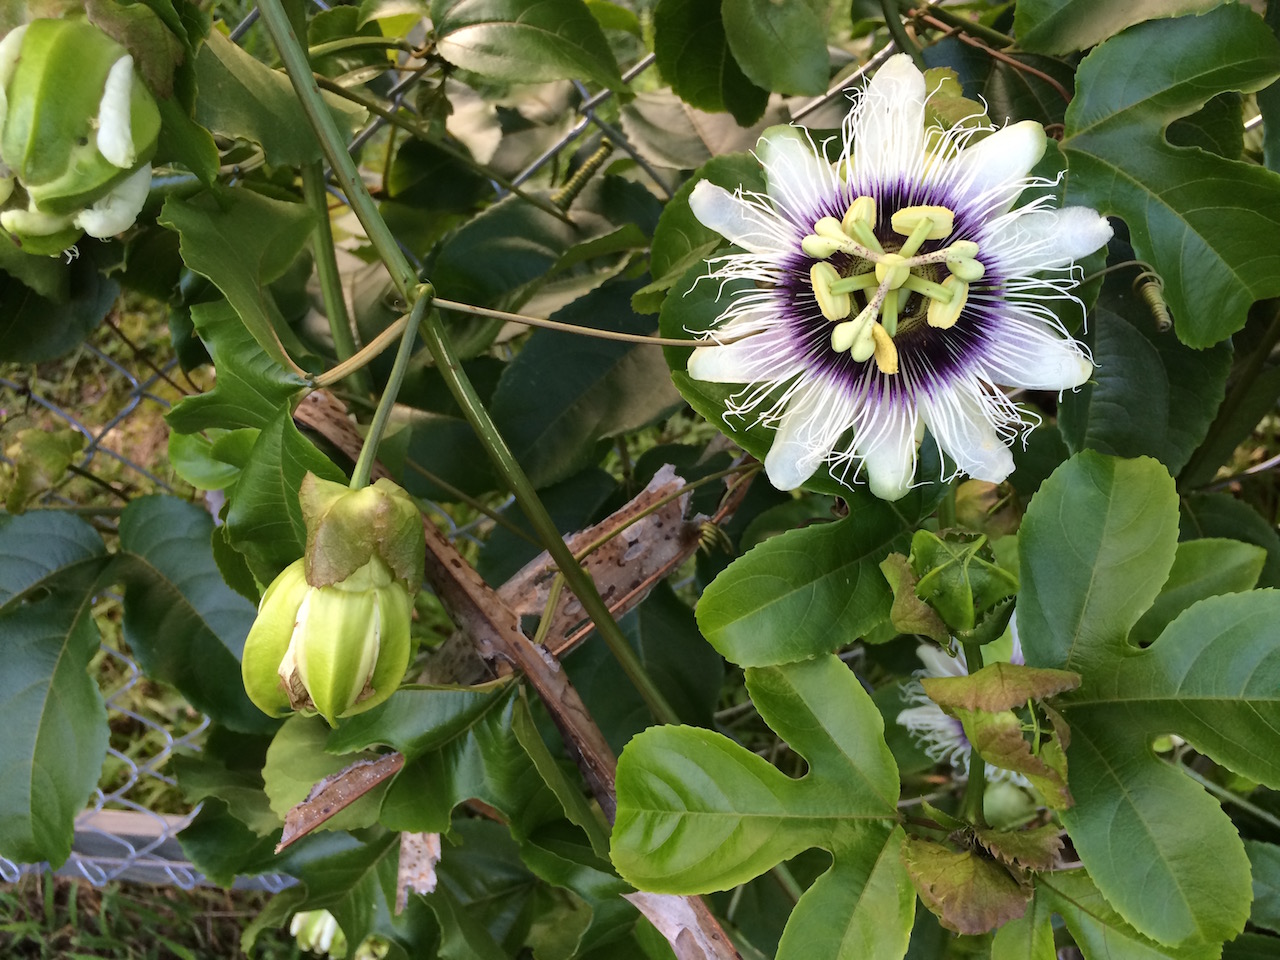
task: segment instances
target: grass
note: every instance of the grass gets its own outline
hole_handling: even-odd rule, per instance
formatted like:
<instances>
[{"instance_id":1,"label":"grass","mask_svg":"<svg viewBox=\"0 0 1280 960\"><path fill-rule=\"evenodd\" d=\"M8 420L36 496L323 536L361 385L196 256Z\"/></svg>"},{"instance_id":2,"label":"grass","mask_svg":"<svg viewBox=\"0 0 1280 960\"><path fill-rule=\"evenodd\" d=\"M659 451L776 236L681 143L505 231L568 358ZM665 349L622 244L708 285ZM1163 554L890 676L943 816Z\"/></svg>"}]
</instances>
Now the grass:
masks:
<instances>
[{"instance_id":1,"label":"grass","mask_svg":"<svg viewBox=\"0 0 1280 960\"><path fill-rule=\"evenodd\" d=\"M16 884L0 886L0 955L9 960L78 960L82 958L98 960L225 960L244 956L239 949L241 930L258 914L270 895L259 891L225 891L203 887L186 892L176 887L113 883L98 889L81 880L28 874ZM293 960L311 955L301 952L287 930L265 930L258 937L253 954L254 960Z\"/></svg>"}]
</instances>

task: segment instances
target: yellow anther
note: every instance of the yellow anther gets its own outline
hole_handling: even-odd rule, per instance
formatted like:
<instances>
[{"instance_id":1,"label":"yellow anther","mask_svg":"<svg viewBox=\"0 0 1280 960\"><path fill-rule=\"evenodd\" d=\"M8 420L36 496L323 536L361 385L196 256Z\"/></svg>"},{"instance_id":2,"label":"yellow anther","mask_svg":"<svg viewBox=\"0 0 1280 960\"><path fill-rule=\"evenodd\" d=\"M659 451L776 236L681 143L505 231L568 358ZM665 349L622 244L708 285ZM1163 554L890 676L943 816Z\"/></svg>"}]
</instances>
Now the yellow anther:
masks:
<instances>
[{"instance_id":1,"label":"yellow anther","mask_svg":"<svg viewBox=\"0 0 1280 960\"><path fill-rule=\"evenodd\" d=\"M896 253L886 253L875 266L875 273L878 280L882 283L887 283L890 290L896 290L904 284L910 275L910 268L900 265L907 259Z\"/></svg>"},{"instance_id":2,"label":"yellow anther","mask_svg":"<svg viewBox=\"0 0 1280 960\"><path fill-rule=\"evenodd\" d=\"M843 230L840 222L833 217L823 217L814 224L814 233L819 236L844 243L848 241L849 237Z\"/></svg>"},{"instance_id":3,"label":"yellow anther","mask_svg":"<svg viewBox=\"0 0 1280 960\"><path fill-rule=\"evenodd\" d=\"M976 257L979 251L977 242L966 240L958 240L949 245L946 249L947 259L970 259Z\"/></svg>"},{"instance_id":4,"label":"yellow anther","mask_svg":"<svg viewBox=\"0 0 1280 960\"><path fill-rule=\"evenodd\" d=\"M946 277L941 286L951 293L950 301L945 302L939 299L931 299L928 307L927 322L932 327L940 329L948 329L956 323L967 301L969 285L953 275Z\"/></svg>"},{"instance_id":5,"label":"yellow anther","mask_svg":"<svg viewBox=\"0 0 1280 960\"><path fill-rule=\"evenodd\" d=\"M873 324L871 328L875 361L880 372L889 375L898 373L899 367L898 352L892 338L881 324Z\"/></svg>"},{"instance_id":6,"label":"yellow anther","mask_svg":"<svg viewBox=\"0 0 1280 960\"><path fill-rule=\"evenodd\" d=\"M965 283L972 283L982 279L985 274L985 265L973 258L964 258L953 260L948 258L946 265L950 273Z\"/></svg>"},{"instance_id":7,"label":"yellow anther","mask_svg":"<svg viewBox=\"0 0 1280 960\"><path fill-rule=\"evenodd\" d=\"M874 228L877 214L875 198L863 195L855 199L848 209L841 223L842 227L846 233L853 237L854 224L863 223L870 228Z\"/></svg>"},{"instance_id":8,"label":"yellow anther","mask_svg":"<svg viewBox=\"0 0 1280 960\"><path fill-rule=\"evenodd\" d=\"M944 239L951 234L954 228L954 212L947 207L919 205L900 209L892 215L891 226L896 233L905 236L911 236L921 222L926 219L933 221L924 239L937 240Z\"/></svg>"},{"instance_id":9,"label":"yellow anther","mask_svg":"<svg viewBox=\"0 0 1280 960\"><path fill-rule=\"evenodd\" d=\"M816 300L824 317L831 321L841 321L848 317L852 305L849 293L835 294L831 293L831 285L841 278L833 266L825 261L819 261L810 268L810 278Z\"/></svg>"},{"instance_id":10,"label":"yellow anther","mask_svg":"<svg viewBox=\"0 0 1280 960\"><path fill-rule=\"evenodd\" d=\"M808 256L823 260L831 256L841 248L843 242L814 234L810 234L803 239L801 245L803 250Z\"/></svg>"}]
</instances>

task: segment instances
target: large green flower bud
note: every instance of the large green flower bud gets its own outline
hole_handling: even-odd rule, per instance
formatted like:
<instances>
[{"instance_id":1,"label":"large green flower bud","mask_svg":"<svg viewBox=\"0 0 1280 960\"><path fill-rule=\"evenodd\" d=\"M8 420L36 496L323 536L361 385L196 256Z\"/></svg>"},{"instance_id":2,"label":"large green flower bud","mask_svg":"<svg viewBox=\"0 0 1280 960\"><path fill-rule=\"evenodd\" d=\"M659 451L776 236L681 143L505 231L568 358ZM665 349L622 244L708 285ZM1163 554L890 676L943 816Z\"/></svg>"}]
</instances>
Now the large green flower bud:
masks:
<instances>
[{"instance_id":1,"label":"large green flower bud","mask_svg":"<svg viewBox=\"0 0 1280 960\"><path fill-rule=\"evenodd\" d=\"M0 224L31 253L58 253L85 232L96 237L112 236L131 225L140 211L150 183L150 159L156 148L161 123L157 104L135 70L133 59L123 47L85 19L39 19L10 31L0 43L0 159L4 164L2 198L12 207L0 214ZM23 193L14 194L15 180Z\"/></svg>"},{"instance_id":2,"label":"large green flower bud","mask_svg":"<svg viewBox=\"0 0 1280 960\"><path fill-rule=\"evenodd\" d=\"M290 709L319 713L333 726L339 718L363 712L385 701L399 685L409 662L411 595L376 557L341 582L318 588L307 583L302 558L294 562L275 579L263 596L258 615L245 643L242 662L243 679L250 699L269 716L284 716Z\"/></svg>"},{"instance_id":3,"label":"large green flower bud","mask_svg":"<svg viewBox=\"0 0 1280 960\"><path fill-rule=\"evenodd\" d=\"M292 709L319 712L332 726L338 718L362 712L384 701L397 687L408 665L412 598L421 581L425 548L419 511L407 494L387 479L357 490L307 474L298 496L307 528L306 554L276 577L263 596L257 618L246 641L242 663L245 686L251 700L269 715L280 716Z\"/></svg>"}]
</instances>

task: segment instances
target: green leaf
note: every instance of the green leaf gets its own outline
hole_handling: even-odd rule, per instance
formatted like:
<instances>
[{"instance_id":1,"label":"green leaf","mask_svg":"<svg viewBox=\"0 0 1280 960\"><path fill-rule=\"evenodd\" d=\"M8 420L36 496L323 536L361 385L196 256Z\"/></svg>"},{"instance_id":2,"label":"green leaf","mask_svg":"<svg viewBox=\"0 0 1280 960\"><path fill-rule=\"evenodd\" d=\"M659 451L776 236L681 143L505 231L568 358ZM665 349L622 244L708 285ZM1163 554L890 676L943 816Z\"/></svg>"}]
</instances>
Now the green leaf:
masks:
<instances>
[{"instance_id":1,"label":"green leaf","mask_svg":"<svg viewBox=\"0 0 1280 960\"><path fill-rule=\"evenodd\" d=\"M1034 497L1019 534L1022 592L1018 602L1018 625L1028 664L1072 669L1083 675L1080 689L1059 698L1059 709L1071 727L1070 784L1077 805L1061 814L1080 857L1110 904L1142 934L1166 944L1215 942L1233 937L1247 920L1250 898L1248 861L1230 820L1202 789L1151 753L1150 744L1157 735L1178 733L1219 763L1257 781L1280 785L1280 756L1270 732L1280 726L1280 640L1272 626L1280 614L1280 593L1260 591L1212 597L1189 606L1144 650L1128 641L1131 629L1155 601L1175 562L1177 503L1172 481L1153 460L1119 461L1086 452L1063 464Z\"/></svg>"},{"instance_id":2,"label":"green leaf","mask_svg":"<svg viewBox=\"0 0 1280 960\"><path fill-rule=\"evenodd\" d=\"M7 272L0 272L0 358L7 362L42 362L56 358L75 348L95 330L111 308L120 292L119 284L101 274L92 262L83 257L70 264L69 277L59 282L58 296L46 297ZM44 289L50 289L39 276L30 275L34 271L22 271L24 276ZM9 270L14 266L0 260L0 269ZM31 261L39 258L24 254Z\"/></svg>"},{"instance_id":3,"label":"green leaf","mask_svg":"<svg viewBox=\"0 0 1280 960\"><path fill-rule=\"evenodd\" d=\"M195 121L213 133L234 139L247 139L260 144L270 163L294 167L323 158L319 142L305 116L290 82L283 72L269 68L215 30L210 32L196 58L196 76L200 94L196 106ZM339 129L349 135L366 117L365 109L333 94L324 93L326 104Z\"/></svg>"},{"instance_id":4,"label":"green leaf","mask_svg":"<svg viewBox=\"0 0 1280 960\"><path fill-rule=\"evenodd\" d=\"M330 481L346 483L346 475L300 433L294 424L289 407L284 407L264 426L235 485L229 492L225 517L227 537L232 546L244 554L255 575L263 583L268 583L287 565L302 556L306 539L306 531L298 496L301 483L308 471Z\"/></svg>"},{"instance_id":5,"label":"green leaf","mask_svg":"<svg viewBox=\"0 0 1280 960\"><path fill-rule=\"evenodd\" d=\"M402 686L381 706L348 719L330 735L327 746L333 753L346 754L384 744L403 753L410 760L439 749L461 736L490 711L501 709L511 691L509 682L501 681L485 686L455 688L451 687Z\"/></svg>"},{"instance_id":6,"label":"green leaf","mask_svg":"<svg viewBox=\"0 0 1280 960\"><path fill-rule=\"evenodd\" d=\"M235 731L253 732L272 730L276 724L249 702L240 678L240 658L245 638L257 612L252 604L226 586L214 561L209 541L214 522L205 510L172 497L150 496L136 499L126 508L120 519L121 578L125 585L124 635L145 674L177 687L193 706Z\"/></svg>"},{"instance_id":7,"label":"green leaf","mask_svg":"<svg viewBox=\"0 0 1280 960\"><path fill-rule=\"evenodd\" d=\"M1240 4L1227 4L1199 17L1143 22L1104 44L1082 62L1077 75L1077 94L1067 111L1063 148L1070 166L1067 199L1125 219L1135 252L1161 274L1180 340L1192 347L1208 347L1243 327L1251 302L1280 294L1280 218L1274 212L1280 203L1280 177L1264 168L1169 144L1162 133L1171 122L1194 112L1219 92L1259 90L1280 72L1280 44L1255 13ZM1129 69L1135 63L1145 64L1140 74Z\"/></svg>"},{"instance_id":8,"label":"green leaf","mask_svg":"<svg viewBox=\"0 0 1280 960\"><path fill-rule=\"evenodd\" d=\"M299 375L301 371L288 356L280 343L283 336L292 337L267 286L286 272L306 243L315 222L306 206L269 199L247 190L220 187L187 200L171 195L161 211L159 222L180 232L182 257L187 267L212 281L219 288L267 355L281 366Z\"/></svg>"},{"instance_id":9,"label":"green leaf","mask_svg":"<svg viewBox=\"0 0 1280 960\"><path fill-rule=\"evenodd\" d=\"M772 0L723 0L721 11L727 42L735 60L750 81L767 90L787 94L816 96L826 94L830 73L830 61L827 49L825 26L817 6L808 2L777 3Z\"/></svg>"},{"instance_id":10,"label":"green leaf","mask_svg":"<svg viewBox=\"0 0 1280 960\"><path fill-rule=\"evenodd\" d=\"M1107 283L1092 316L1086 339L1097 365L1090 382L1077 391L1064 393L1059 408L1059 427L1073 452L1086 448L1120 456L1154 456L1176 476L1203 440L1223 398L1232 357L1231 344L1224 342L1206 350L1195 350L1181 343L1172 331L1160 333L1145 305L1131 292L1127 281Z\"/></svg>"},{"instance_id":11,"label":"green leaf","mask_svg":"<svg viewBox=\"0 0 1280 960\"><path fill-rule=\"evenodd\" d=\"M1224 537L1260 546L1267 553L1257 584L1264 587L1280 587L1280 536L1273 525L1247 504L1225 493L1192 494L1184 498L1181 505L1180 538L1186 540L1208 537Z\"/></svg>"},{"instance_id":12,"label":"green leaf","mask_svg":"<svg viewBox=\"0 0 1280 960\"><path fill-rule=\"evenodd\" d=\"M1120 4L1103 0L1021 0L1016 7L1014 26L1020 48L1041 53L1065 54L1093 46L1131 26L1147 20L1203 12L1215 6L1220 0L1133 0Z\"/></svg>"},{"instance_id":13,"label":"green leaf","mask_svg":"<svg viewBox=\"0 0 1280 960\"><path fill-rule=\"evenodd\" d=\"M764 190L763 174L758 160L748 154L726 154L712 159L698 169L664 207L653 236L650 258L650 271L654 281L636 293L631 306L639 313L655 313L665 298L666 292L692 267L714 251L723 242L720 235L697 220L689 206L688 199L698 181L704 179L730 190L738 188Z\"/></svg>"},{"instance_id":14,"label":"green leaf","mask_svg":"<svg viewBox=\"0 0 1280 960\"><path fill-rule=\"evenodd\" d=\"M1250 861L1253 880L1253 899L1250 920L1255 926L1274 932L1280 932L1280 846L1253 840L1245 840L1245 849Z\"/></svg>"},{"instance_id":15,"label":"green leaf","mask_svg":"<svg viewBox=\"0 0 1280 960\"><path fill-rule=\"evenodd\" d=\"M1044 906L1044 897L1037 895L1033 899L1022 917L1006 923L997 930L991 944L991 960L1057 960L1054 938L1051 911Z\"/></svg>"},{"instance_id":16,"label":"green leaf","mask_svg":"<svg viewBox=\"0 0 1280 960\"><path fill-rule=\"evenodd\" d=\"M829 656L806 662L746 670L747 688L763 719L809 763L808 775L795 781L738 744L706 729L670 726L651 728L633 739L621 755L617 775L618 804L611 855L621 875L641 889L662 893L692 894L725 889L747 881L802 851L815 846L830 850L834 864L800 899L779 949L779 960L872 956L889 960L905 954L912 915L912 895L897 854L904 834L887 819L894 817L898 795L898 773L884 741L881 716L855 676L837 657Z\"/></svg>"},{"instance_id":17,"label":"green leaf","mask_svg":"<svg viewBox=\"0 0 1280 960\"><path fill-rule=\"evenodd\" d=\"M1280 942L1277 938L1263 934L1244 933L1234 940L1223 945L1222 960L1271 960L1280 946Z\"/></svg>"},{"instance_id":18,"label":"green leaf","mask_svg":"<svg viewBox=\"0 0 1280 960\"><path fill-rule=\"evenodd\" d=\"M1037 881L1037 901L1043 901L1046 908L1062 916L1068 929L1087 960L1109 960L1116 957L1125 960L1216 960L1221 950L1220 944L1192 944L1174 947L1159 944L1137 932L1115 911L1095 886L1088 874L1081 869L1041 875Z\"/></svg>"},{"instance_id":19,"label":"green leaf","mask_svg":"<svg viewBox=\"0 0 1280 960\"><path fill-rule=\"evenodd\" d=\"M654 49L659 70L674 92L688 104L699 109L714 112L727 110L741 126L749 126L761 117L767 104L768 91L752 83L742 71L730 50L721 13L721 0L659 0L654 9Z\"/></svg>"},{"instance_id":20,"label":"green leaf","mask_svg":"<svg viewBox=\"0 0 1280 960\"><path fill-rule=\"evenodd\" d=\"M295 714L287 719L276 734L268 751L262 773L265 792L273 812L281 822L292 808L303 801L317 783L357 762L377 759L377 755L371 752L340 756L324 752L331 727L321 718ZM320 825L321 830L356 830L377 824L379 807L387 786L385 781Z\"/></svg>"},{"instance_id":21,"label":"green leaf","mask_svg":"<svg viewBox=\"0 0 1280 960\"><path fill-rule=\"evenodd\" d=\"M767 539L730 564L706 589L695 611L703 635L724 657L742 666L764 666L802 660L834 651L854 641L888 618L893 600L892 591L877 565L888 553L905 551L917 510L923 503L915 490L894 506L864 493L849 498L849 516L838 522L807 526Z\"/></svg>"},{"instance_id":22,"label":"green leaf","mask_svg":"<svg viewBox=\"0 0 1280 960\"><path fill-rule=\"evenodd\" d=\"M236 734L220 726L213 726L200 753L180 754L173 757L171 769L186 799L193 804L213 797L224 803L229 814L246 826L258 837L279 837L282 819L272 810L264 788L262 770L268 738L261 735Z\"/></svg>"},{"instance_id":23,"label":"green leaf","mask_svg":"<svg viewBox=\"0 0 1280 960\"><path fill-rule=\"evenodd\" d=\"M241 820L230 812L226 802L214 797L206 799L193 820L179 835L184 854L201 873L220 886L230 887L238 875L260 873L279 869L274 848L279 839L278 832L259 837Z\"/></svg>"},{"instance_id":24,"label":"green leaf","mask_svg":"<svg viewBox=\"0 0 1280 960\"><path fill-rule=\"evenodd\" d=\"M661 352L652 346L604 340L560 331L537 330L502 375L490 406L494 422L536 487L566 478L594 461L596 442L637 429L655 421L679 402L670 382ZM585 326L638 334L651 332L653 323L631 314L629 304L635 283L611 283L553 315L556 320Z\"/></svg>"},{"instance_id":25,"label":"green leaf","mask_svg":"<svg viewBox=\"0 0 1280 960\"><path fill-rule=\"evenodd\" d=\"M562 79L586 79L615 91L625 86L601 28L582 0L436 0L431 4L438 52L443 58L460 67L503 80L526 83Z\"/></svg>"},{"instance_id":26,"label":"green leaf","mask_svg":"<svg viewBox=\"0 0 1280 960\"><path fill-rule=\"evenodd\" d=\"M1266 559L1266 552L1259 547L1233 540L1207 538L1180 542L1168 577L1154 603L1130 632L1129 639L1134 644L1145 646L1153 642L1171 621L1197 601L1222 594L1248 591L1255 586Z\"/></svg>"},{"instance_id":27,"label":"green leaf","mask_svg":"<svg viewBox=\"0 0 1280 960\"><path fill-rule=\"evenodd\" d=\"M165 416L169 426L178 433L190 434L209 429L260 428L267 426L307 383L303 378L283 368L262 348L226 301L220 300L194 306L190 313L202 340L214 361L218 374L214 387L204 393L184 398Z\"/></svg>"},{"instance_id":28,"label":"green leaf","mask_svg":"<svg viewBox=\"0 0 1280 960\"><path fill-rule=\"evenodd\" d=\"M71 852L75 817L83 810L96 786L107 746L106 712L97 685L85 670L98 648L99 635L89 610L108 560L101 538L88 524L66 513L40 511L18 516L0 515L0 644L6 665L0 672L0 708L8 718L0 752L0 853L16 862L62 864Z\"/></svg>"}]
</instances>

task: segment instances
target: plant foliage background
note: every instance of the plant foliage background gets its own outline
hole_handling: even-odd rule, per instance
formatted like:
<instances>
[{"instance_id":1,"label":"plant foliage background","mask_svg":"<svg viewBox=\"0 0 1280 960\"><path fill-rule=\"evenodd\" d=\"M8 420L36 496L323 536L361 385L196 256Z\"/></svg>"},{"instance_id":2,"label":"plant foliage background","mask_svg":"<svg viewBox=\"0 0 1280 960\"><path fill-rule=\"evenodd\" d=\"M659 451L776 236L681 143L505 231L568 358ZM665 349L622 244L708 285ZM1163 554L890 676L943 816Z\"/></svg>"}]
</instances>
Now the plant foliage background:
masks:
<instances>
[{"instance_id":1,"label":"plant foliage background","mask_svg":"<svg viewBox=\"0 0 1280 960\"><path fill-rule=\"evenodd\" d=\"M5 435L10 491L0 522L0 854L61 863L107 750L106 712L88 666L99 641L92 600L108 588L124 592L124 637L143 670L213 719L202 750L176 764L180 788L202 811L182 838L189 856L219 883L262 870L297 876L245 936L301 910L330 910L351 945L375 936L392 957L1049 959L1073 944L1087 960L1258 958L1280 955L1280 544L1276 531L1280 314L1280 5L1270 2L1039 0L945 4L740 0L363 0L330 8L270 0L240 34L251 5L187 0L31 0L0 9L0 31L37 17L86 16L130 50L163 118L149 196L135 226L111 241L80 240L76 256L35 256L0 240L0 360L32 365L68 354L126 297L151 303L183 365L207 386L167 414L171 466L199 495L137 497L118 516L49 506L75 454L65 437L35 430ZM1095 377L1075 393L1018 395L1040 418L1006 483L927 481L893 504L824 475L796 494L776 492L758 472L767 427L720 434L725 393L684 373L688 349L520 326L495 310L623 334L692 338L720 313L715 284L695 283L724 242L694 217L687 200L696 181L760 190L756 136L793 118L829 138L887 43L947 72L994 124L1036 119L1053 137L1042 168L1065 200L1107 214L1117 233L1061 315L1093 351ZM381 706L330 728L320 717L267 718L245 695L239 661L262 589L306 547L298 490L305 473L345 482L384 391L397 399L377 466L432 510L484 520L481 544L431 547L406 685ZM927 698L976 751L965 765L936 761L897 719ZM919 647L958 636L975 674L914 685ZM403 376L391 363L419 281L434 292ZM344 793L329 820L306 802L313 785L336 775ZM560 534L589 529L535 569L520 571ZM292 807L306 834L274 852ZM325 373L372 343L369 364ZM438 840L438 863L409 856ZM1011 611L1024 663L1012 664Z\"/></svg>"}]
</instances>

